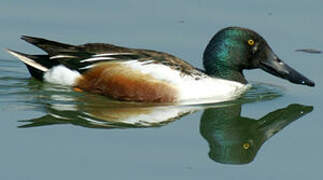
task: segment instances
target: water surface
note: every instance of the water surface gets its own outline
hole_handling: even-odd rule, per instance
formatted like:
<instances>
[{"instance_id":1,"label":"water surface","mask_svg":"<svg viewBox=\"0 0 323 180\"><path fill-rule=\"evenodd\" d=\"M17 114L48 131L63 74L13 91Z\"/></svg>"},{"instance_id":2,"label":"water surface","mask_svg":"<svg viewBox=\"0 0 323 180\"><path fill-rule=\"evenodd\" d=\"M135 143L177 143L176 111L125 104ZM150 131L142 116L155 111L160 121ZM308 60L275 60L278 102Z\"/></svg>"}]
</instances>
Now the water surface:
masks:
<instances>
[{"instance_id":1,"label":"water surface","mask_svg":"<svg viewBox=\"0 0 323 180\"><path fill-rule=\"evenodd\" d=\"M227 26L241 26L253 29L262 35L281 59L316 82L316 88L295 85L257 70L246 73L248 79L254 84L254 88L249 91L240 99L224 103L193 106L167 106L157 107L145 104L122 103L94 95L74 92L67 87L41 83L31 78L23 65L4 51L0 55L0 140L1 144L0 157L0 179L117 179L195 179L199 178L234 179L321 179L322 146L322 79L323 55L295 52L296 49L323 49L323 42L321 18L323 3L317 0L303 2L287 1L244 1L234 3L225 1L165 1L159 2L130 0L117 2L99 1L79 2L74 0L49 2L35 0L22 2L4 1L0 3L1 34L0 49L9 48L31 53L42 52L18 39L22 34L40 36L65 42L78 44L88 42L107 42L132 47L160 50L176 55L201 68L201 55L207 43L215 32Z\"/></svg>"}]
</instances>

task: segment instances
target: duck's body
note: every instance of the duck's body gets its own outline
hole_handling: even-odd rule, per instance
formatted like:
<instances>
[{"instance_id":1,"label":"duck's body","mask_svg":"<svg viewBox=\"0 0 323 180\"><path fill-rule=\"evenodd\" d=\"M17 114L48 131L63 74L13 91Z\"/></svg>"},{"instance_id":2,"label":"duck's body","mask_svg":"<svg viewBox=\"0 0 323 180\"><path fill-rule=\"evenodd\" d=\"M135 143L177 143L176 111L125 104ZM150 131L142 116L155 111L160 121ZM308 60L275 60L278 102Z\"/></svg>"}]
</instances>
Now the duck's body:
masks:
<instances>
[{"instance_id":1,"label":"duck's body","mask_svg":"<svg viewBox=\"0 0 323 180\"><path fill-rule=\"evenodd\" d=\"M239 95L245 91L245 84L213 77L211 77L182 60L168 54L154 51L144 50L134 50L120 47L116 48L124 50L120 52L108 52L113 46L106 44L87 44L82 47L81 52L88 52L90 47L97 51L96 46L100 46L102 50L98 52L93 52L93 55L83 57L53 53L56 55L42 56L39 60L27 55L12 51L9 52L21 59L29 66L33 67L34 63L48 62L52 61L61 63L52 67L43 66L40 74L33 76L47 82L72 86L79 90L100 94L122 100L152 102L180 102L190 100L205 99L210 98L214 101L223 101ZM78 61L77 64L69 64L73 61ZM34 68L29 68L33 75ZM146 55L140 58L141 53Z\"/></svg>"},{"instance_id":2,"label":"duck's body","mask_svg":"<svg viewBox=\"0 0 323 180\"><path fill-rule=\"evenodd\" d=\"M237 97L247 89L247 83L241 70L254 68L255 64L250 65L244 62L238 61L250 61L251 57L245 57L246 52L232 52L232 46L237 39L230 41L221 38L227 31L232 30L236 33L242 31L246 31L252 35L252 41L260 41L257 45L251 44L246 49L242 44L237 50L249 51L249 48L259 48L266 45L259 36L252 31L240 28L227 28L215 35L206 49L204 56L204 61L205 71L195 68L188 63L174 56L161 52L149 50L128 48L107 44L95 43L76 46L70 45L33 37L23 36L22 39L37 46L47 52L49 55L29 55L9 50L9 53L17 57L25 63L32 76L38 79L53 83L73 86L77 90L95 93L121 100L148 102L180 102L189 100L204 99L212 98L215 101L223 101ZM313 83L302 76L301 82L289 79L295 83L314 85ZM231 57L230 53L237 56Z\"/></svg>"}]
</instances>

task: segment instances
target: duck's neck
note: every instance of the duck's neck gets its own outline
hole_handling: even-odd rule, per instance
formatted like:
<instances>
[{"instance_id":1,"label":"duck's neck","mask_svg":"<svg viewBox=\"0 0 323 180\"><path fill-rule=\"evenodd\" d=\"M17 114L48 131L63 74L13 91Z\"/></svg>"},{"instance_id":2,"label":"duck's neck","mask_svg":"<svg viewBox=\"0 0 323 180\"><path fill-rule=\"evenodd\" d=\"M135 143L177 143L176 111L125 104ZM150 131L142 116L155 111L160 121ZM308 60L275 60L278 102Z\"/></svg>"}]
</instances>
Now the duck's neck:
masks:
<instances>
[{"instance_id":1,"label":"duck's neck","mask_svg":"<svg viewBox=\"0 0 323 180\"><path fill-rule=\"evenodd\" d=\"M217 67L209 68L205 68L206 70L206 74L210 76L215 77L232 81L235 81L243 84L247 84L248 83L243 74L242 69L241 71L237 70L233 70L226 67L216 66Z\"/></svg>"}]
</instances>

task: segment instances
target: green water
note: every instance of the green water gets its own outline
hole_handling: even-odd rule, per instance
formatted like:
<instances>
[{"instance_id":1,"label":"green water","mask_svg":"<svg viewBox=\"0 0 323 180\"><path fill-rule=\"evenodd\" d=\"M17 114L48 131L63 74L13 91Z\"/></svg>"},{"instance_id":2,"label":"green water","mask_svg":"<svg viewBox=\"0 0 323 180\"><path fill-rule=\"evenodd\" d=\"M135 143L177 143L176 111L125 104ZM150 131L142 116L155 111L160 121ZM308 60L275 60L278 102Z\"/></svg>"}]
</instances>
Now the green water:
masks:
<instances>
[{"instance_id":1,"label":"green water","mask_svg":"<svg viewBox=\"0 0 323 180\"><path fill-rule=\"evenodd\" d=\"M119 102L95 95L75 92L68 87L44 83L31 79L24 65L4 51L0 52L0 179L182 179L322 179L321 168L323 146L321 142L322 136L322 78L323 54L311 54L294 51L298 49L323 49L322 25L321 20L323 3L319 1L296 2L292 1L243 1L235 3L226 1L159 1L161 2L127 0L122 2L94 1L85 2L77 1L29 1L24 2L4 1L0 2L1 35L0 49L9 48L31 53L41 53L37 49L18 39L22 34L40 36L65 42L79 44L87 42L107 42L132 47L151 49L168 52L184 59L197 67L201 67L201 55L207 43L213 34L222 28L233 25L247 27L255 30L265 38L279 57L314 81L317 86L313 88L291 84L258 70L246 72L247 79L252 81L253 87L240 99L223 103L186 106L140 104Z\"/></svg>"}]
</instances>

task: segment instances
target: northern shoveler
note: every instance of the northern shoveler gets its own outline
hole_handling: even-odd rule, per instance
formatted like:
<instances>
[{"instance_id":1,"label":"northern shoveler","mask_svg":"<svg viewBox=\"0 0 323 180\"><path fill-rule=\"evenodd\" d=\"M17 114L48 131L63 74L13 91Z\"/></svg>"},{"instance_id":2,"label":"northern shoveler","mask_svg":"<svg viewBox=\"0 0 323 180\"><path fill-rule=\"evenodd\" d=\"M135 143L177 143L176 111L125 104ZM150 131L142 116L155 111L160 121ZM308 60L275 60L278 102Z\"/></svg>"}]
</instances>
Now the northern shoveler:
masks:
<instances>
[{"instance_id":1,"label":"northern shoveler","mask_svg":"<svg viewBox=\"0 0 323 180\"><path fill-rule=\"evenodd\" d=\"M37 79L47 81L47 82L73 86L75 90L84 91L103 95L121 100L147 102L181 102L187 100L192 100L210 98L221 101L237 97L248 89L247 82L243 74L243 69L251 69L260 68L267 72L279 77L286 79L293 83L314 86L314 82L308 79L290 67L278 58L263 38L257 33L249 29L237 27L228 27L217 32L206 47L203 56L203 63L206 70L201 70L194 67L188 63L172 55L165 53L151 50L127 48L109 44L97 43L91 43L80 45L71 45L34 37L22 36L22 39L38 47L47 52L47 55L30 55L7 49L9 53L15 56L25 63L31 75Z\"/></svg>"}]
</instances>

